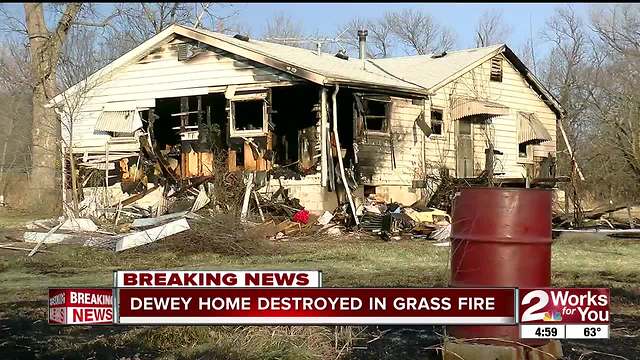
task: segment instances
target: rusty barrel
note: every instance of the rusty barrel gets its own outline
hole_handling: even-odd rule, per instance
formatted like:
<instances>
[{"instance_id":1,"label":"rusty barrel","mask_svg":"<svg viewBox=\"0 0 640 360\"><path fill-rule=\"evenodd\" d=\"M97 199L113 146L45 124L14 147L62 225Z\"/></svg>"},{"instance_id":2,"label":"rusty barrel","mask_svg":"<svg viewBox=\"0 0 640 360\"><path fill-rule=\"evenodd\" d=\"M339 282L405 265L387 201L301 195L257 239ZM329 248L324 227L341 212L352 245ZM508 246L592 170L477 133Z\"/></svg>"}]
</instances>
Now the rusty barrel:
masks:
<instances>
[{"instance_id":1,"label":"rusty barrel","mask_svg":"<svg viewBox=\"0 0 640 360\"><path fill-rule=\"evenodd\" d=\"M462 190L459 196L455 199L452 218L451 249L451 268L450 287L549 287L551 279L551 245L552 241L551 218L551 191L539 189L479 188L467 188ZM449 334L458 338L501 338L520 342L518 326L451 326L447 328ZM540 341L526 341L530 345L540 344Z\"/></svg>"}]
</instances>

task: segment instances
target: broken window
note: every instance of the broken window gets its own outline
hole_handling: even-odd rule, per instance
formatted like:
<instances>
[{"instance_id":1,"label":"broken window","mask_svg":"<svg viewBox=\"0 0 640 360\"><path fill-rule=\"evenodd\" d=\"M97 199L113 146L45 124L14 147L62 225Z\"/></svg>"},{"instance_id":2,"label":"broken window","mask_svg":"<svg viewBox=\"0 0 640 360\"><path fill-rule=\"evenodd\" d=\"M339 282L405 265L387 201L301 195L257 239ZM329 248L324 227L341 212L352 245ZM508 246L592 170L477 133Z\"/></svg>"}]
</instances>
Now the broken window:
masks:
<instances>
[{"instance_id":1,"label":"broken window","mask_svg":"<svg viewBox=\"0 0 640 360\"><path fill-rule=\"evenodd\" d=\"M528 148L527 144L523 143L520 143L518 147L518 151L520 159L521 158L527 158L528 156Z\"/></svg>"},{"instance_id":2,"label":"broken window","mask_svg":"<svg viewBox=\"0 0 640 360\"><path fill-rule=\"evenodd\" d=\"M264 135L267 131L267 106L264 98L260 98L254 99L231 100L231 119L230 134L232 137L247 136L257 136Z\"/></svg>"},{"instance_id":3,"label":"broken window","mask_svg":"<svg viewBox=\"0 0 640 360\"><path fill-rule=\"evenodd\" d=\"M502 58L498 56L491 58L491 62L490 79L491 81L500 82L502 82L503 75L502 62Z\"/></svg>"},{"instance_id":4,"label":"broken window","mask_svg":"<svg viewBox=\"0 0 640 360\"><path fill-rule=\"evenodd\" d=\"M388 110L387 112L388 105L388 101L381 101L370 99L365 99L363 104L365 112L364 114L364 118L366 129L370 131L383 132L387 132L388 128L387 119Z\"/></svg>"},{"instance_id":5,"label":"broken window","mask_svg":"<svg viewBox=\"0 0 640 360\"><path fill-rule=\"evenodd\" d=\"M443 130L443 111L439 109L432 109L431 112L431 126L432 134L437 135L443 135L444 131Z\"/></svg>"}]
</instances>

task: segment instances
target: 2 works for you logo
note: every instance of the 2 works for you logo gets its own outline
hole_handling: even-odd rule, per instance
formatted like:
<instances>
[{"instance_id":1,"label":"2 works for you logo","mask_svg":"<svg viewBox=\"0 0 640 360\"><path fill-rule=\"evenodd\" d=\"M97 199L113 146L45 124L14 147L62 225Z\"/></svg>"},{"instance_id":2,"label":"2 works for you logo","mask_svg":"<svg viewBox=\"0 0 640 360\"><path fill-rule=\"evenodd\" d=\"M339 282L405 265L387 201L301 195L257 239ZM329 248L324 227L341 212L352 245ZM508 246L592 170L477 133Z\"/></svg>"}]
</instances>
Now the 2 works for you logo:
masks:
<instances>
[{"instance_id":1,"label":"2 works for you logo","mask_svg":"<svg viewBox=\"0 0 640 360\"><path fill-rule=\"evenodd\" d=\"M609 323L610 289L602 288L557 288L529 289L519 289L519 311L521 323L546 323L551 322L567 324L596 323Z\"/></svg>"}]
</instances>

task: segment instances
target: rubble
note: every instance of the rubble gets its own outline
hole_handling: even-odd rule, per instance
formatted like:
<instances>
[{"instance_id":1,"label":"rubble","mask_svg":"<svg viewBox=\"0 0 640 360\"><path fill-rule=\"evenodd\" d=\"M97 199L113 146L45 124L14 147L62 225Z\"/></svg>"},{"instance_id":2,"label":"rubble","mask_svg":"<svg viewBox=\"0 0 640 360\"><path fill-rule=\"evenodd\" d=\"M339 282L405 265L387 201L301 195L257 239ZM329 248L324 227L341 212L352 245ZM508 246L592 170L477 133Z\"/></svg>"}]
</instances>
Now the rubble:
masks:
<instances>
[{"instance_id":1,"label":"rubble","mask_svg":"<svg viewBox=\"0 0 640 360\"><path fill-rule=\"evenodd\" d=\"M553 224L553 231L554 235L562 233L593 233L606 234L607 236L623 238L640 236L640 208L636 206L626 205L617 205L609 204L609 206L599 207L576 213L566 213L558 209L554 209Z\"/></svg>"}]
</instances>

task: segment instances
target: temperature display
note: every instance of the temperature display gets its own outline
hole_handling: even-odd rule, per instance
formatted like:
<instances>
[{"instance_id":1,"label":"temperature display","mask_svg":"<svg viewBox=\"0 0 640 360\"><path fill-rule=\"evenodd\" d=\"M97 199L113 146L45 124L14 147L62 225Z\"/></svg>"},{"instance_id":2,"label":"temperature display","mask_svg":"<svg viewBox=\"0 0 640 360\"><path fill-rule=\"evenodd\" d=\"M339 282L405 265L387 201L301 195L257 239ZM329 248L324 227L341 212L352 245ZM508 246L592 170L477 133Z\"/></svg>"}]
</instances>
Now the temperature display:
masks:
<instances>
[{"instance_id":1,"label":"temperature display","mask_svg":"<svg viewBox=\"0 0 640 360\"><path fill-rule=\"evenodd\" d=\"M566 325L566 338L571 339L609 339L609 325Z\"/></svg>"}]
</instances>

